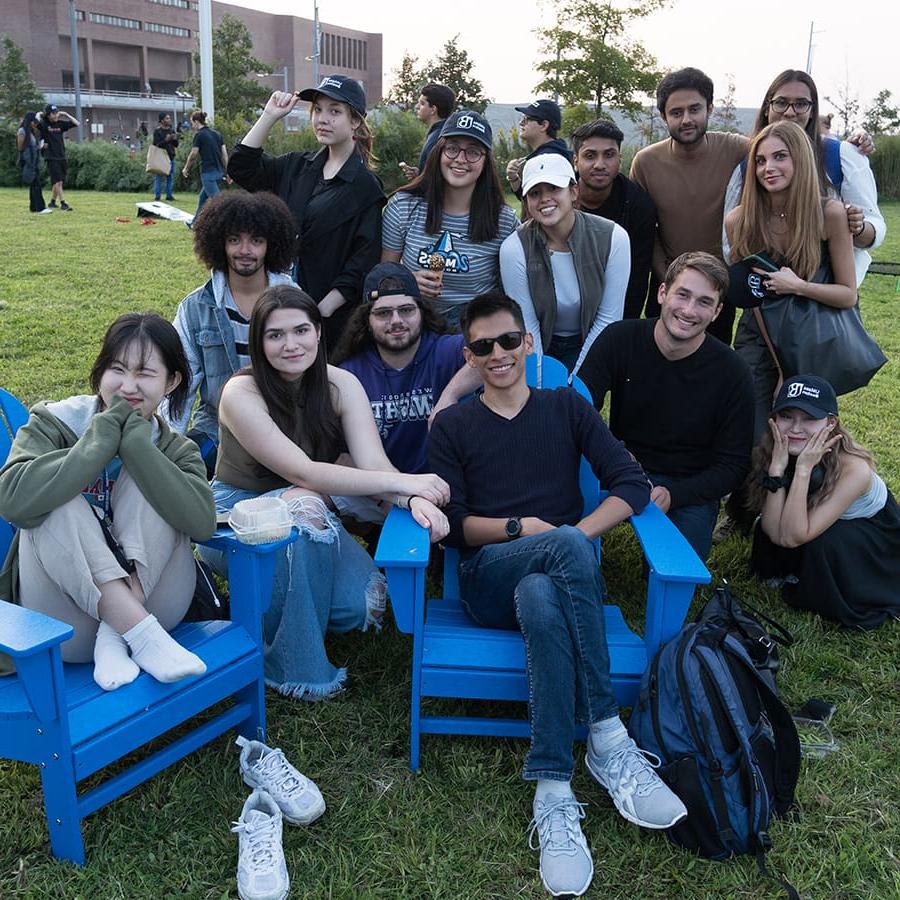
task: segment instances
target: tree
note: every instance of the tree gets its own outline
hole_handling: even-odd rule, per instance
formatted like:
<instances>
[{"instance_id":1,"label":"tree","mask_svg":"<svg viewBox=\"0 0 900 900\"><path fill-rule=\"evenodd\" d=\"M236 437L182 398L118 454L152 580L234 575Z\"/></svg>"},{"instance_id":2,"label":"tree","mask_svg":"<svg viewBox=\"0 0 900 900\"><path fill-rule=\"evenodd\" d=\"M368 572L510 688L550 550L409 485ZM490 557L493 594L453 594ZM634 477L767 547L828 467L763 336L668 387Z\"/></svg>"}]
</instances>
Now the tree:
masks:
<instances>
[{"instance_id":1,"label":"tree","mask_svg":"<svg viewBox=\"0 0 900 900\"><path fill-rule=\"evenodd\" d=\"M418 57L406 52L403 57L399 67L393 70L393 80L390 91L385 99L387 103L395 105L404 110L409 110L414 107L421 93L421 89L428 80L425 74L424 67L420 67Z\"/></svg>"},{"instance_id":2,"label":"tree","mask_svg":"<svg viewBox=\"0 0 900 900\"><path fill-rule=\"evenodd\" d=\"M718 100L711 118L710 125L717 130L727 132L740 133L740 128L736 109L735 96L736 87L733 74L726 73L727 87L725 95Z\"/></svg>"},{"instance_id":3,"label":"tree","mask_svg":"<svg viewBox=\"0 0 900 900\"><path fill-rule=\"evenodd\" d=\"M4 34L2 38L2 59L0 59L0 118L6 117L18 124L26 112L40 110L45 104L45 98L36 86L22 50L8 35Z\"/></svg>"},{"instance_id":4,"label":"tree","mask_svg":"<svg viewBox=\"0 0 900 900\"><path fill-rule=\"evenodd\" d=\"M456 93L458 109L471 109L483 113L490 100L483 95L483 87L481 81L475 77L472 71L474 64L466 51L458 46L459 35L457 34L446 42L439 56L431 62L424 75L424 81L433 81L450 87Z\"/></svg>"},{"instance_id":5,"label":"tree","mask_svg":"<svg viewBox=\"0 0 900 900\"><path fill-rule=\"evenodd\" d=\"M843 125L841 137L846 140L856 127L860 109L860 104L858 94L852 92L849 80L849 71L846 70L844 84L838 89L835 100L826 95L825 100L833 106Z\"/></svg>"},{"instance_id":6,"label":"tree","mask_svg":"<svg viewBox=\"0 0 900 900\"><path fill-rule=\"evenodd\" d=\"M892 92L888 90L882 90L877 95L872 104L864 113L863 128L871 134L891 134L900 129L900 109L895 105L890 104Z\"/></svg>"},{"instance_id":7,"label":"tree","mask_svg":"<svg viewBox=\"0 0 900 900\"><path fill-rule=\"evenodd\" d=\"M255 118L257 112L265 103L271 92L271 87L260 82L255 73L271 74L273 69L253 56L253 41L249 30L241 20L226 13L212 35L212 53L215 107L220 113L230 117L241 116L248 120ZM193 78L186 81L185 88L197 98L201 96L200 78ZM199 53L194 53L194 61L199 71L200 61Z\"/></svg>"},{"instance_id":8,"label":"tree","mask_svg":"<svg viewBox=\"0 0 900 900\"><path fill-rule=\"evenodd\" d=\"M667 0L638 0L632 5L621 8L594 0L556 0L557 25L537 31L551 56L536 66L545 77L535 86L535 91L561 95L566 104L593 102L598 116L606 107L618 109L634 117L640 114L642 105L637 96L653 93L660 76L655 59L643 45L627 38L633 21L647 16L666 5Z\"/></svg>"}]
</instances>

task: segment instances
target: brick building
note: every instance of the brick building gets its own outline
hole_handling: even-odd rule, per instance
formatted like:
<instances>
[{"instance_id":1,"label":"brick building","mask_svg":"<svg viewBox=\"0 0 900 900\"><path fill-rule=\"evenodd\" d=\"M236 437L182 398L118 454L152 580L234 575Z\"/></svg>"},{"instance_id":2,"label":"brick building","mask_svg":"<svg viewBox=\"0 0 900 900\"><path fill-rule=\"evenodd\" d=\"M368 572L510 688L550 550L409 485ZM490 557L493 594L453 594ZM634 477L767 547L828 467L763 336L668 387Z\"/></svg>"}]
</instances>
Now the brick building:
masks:
<instances>
[{"instance_id":1,"label":"brick building","mask_svg":"<svg viewBox=\"0 0 900 900\"><path fill-rule=\"evenodd\" d=\"M134 133L142 120L153 130L158 112L169 111L177 121L194 105L191 98L176 95L194 71L193 53L197 50L199 15L195 0L75 0L85 137L123 138ZM67 0L3 0L3 28L23 50L35 80L49 100L74 113L74 98L70 37L69 6ZM264 84L280 90L285 67L290 88L313 85L314 22L310 19L262 12L220 2L211 3L214 29L226 13L241 19L252 33L254 56L276 69L276 74L262 79ZM364 32L320 22L320 72L342 72L357 78L365 88L370 105L378 104L382 93L382 34Z\"/></svg>"}]
</instances>

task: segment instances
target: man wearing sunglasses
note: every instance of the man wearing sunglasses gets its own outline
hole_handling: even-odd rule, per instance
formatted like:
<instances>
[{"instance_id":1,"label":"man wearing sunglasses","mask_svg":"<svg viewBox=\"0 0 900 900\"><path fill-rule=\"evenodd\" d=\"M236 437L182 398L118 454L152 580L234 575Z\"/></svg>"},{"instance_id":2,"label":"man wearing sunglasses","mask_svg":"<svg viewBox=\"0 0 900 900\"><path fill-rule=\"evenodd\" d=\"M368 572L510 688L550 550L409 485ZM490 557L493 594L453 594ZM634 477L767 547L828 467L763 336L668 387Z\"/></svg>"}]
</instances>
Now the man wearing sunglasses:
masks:
<instances>
[{"instance_id":1,"label":"man wearing sunglasses","mask_svg":"<svg viewBox=\"0 0 900 900\"><path fill-rule=\"evenodd\" d=\"M538 836L542 880L550 894L581 896L590 886L594 865L579 823L586 813L572 791L574 726L577 720L590 724L586 761L589 772L609 793L621 814L630 821L654 829L668 828L688 815L683 804L660 780L621 722L611 685L602 605L606 591L592 541L647 505L650 489L643 471L586 400L570 388L540 391L526 384L525 359L533 350L532 336L526 333L521 308L506 295L495 293L474 297L462 314L466 362L483 380L484 390L471 401L446 408L436 416L429 439L429 466L450 484L448 544L460 549L459 583L462 606L477 624L490 628L521 629L526 645L531 743L522 776L536 783L531 837ZM608 495L594 511L584 517L579 482L580 457L586 456Z\"/></svg>"},{"instance_id":2,"label":"man wearing sunglasses","mask_svg":"<svg viewBox=\"0 0 900 900\"><path fill-rule=\"evenodd\" d=\"M565 141L557 136L562 124L561 110L557 103L548 99L534 100L526 106L514 108L523 114L518 126L518 135L531 152L525 157L510 160L507 166L506 175L510 188L518 198L522 200L521 177L524 164L533 157L545 153L558 153L572 163L574 158Z\"/></svg>"},{"instance_id":3,"label":"man wearing sunglasses","mask_svg":"<svg viewBox=\"0 0 900 900\"><path fill-rule=\"evenodd\" d=\"M462 335L449 333L450 327L429 301L421 297L418 285L410 270L398 263L389 262L376 265L364 280L363 304L356 308L334 353L329 355L332 362L352 372L365 388L387 457L399 471L414 473L426 472L428 419L452 378L454 386L442 402L453 402L479 385L477 373L465 366Z\"/></svg>"}]
</instances>

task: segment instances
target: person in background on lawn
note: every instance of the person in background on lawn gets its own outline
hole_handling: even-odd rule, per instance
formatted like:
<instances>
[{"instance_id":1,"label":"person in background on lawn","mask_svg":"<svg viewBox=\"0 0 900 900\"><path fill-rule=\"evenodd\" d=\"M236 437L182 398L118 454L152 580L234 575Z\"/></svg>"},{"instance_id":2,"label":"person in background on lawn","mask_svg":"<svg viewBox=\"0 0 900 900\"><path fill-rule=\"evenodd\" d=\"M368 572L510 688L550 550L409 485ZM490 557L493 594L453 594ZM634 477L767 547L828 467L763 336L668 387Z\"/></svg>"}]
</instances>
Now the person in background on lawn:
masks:
<instances>
[{"instance_id":1,"label":"person in background on lawn","mask_svg":"<svg viewBox=\"0 0 900 900\"><path fill-rule=\"evenodd\" d=\"M510 188L518 198L522 200L522 171L526 162L536 156L547 153L556 153L562 155L571 164L573 160L572 154L564 140L557 137L562 124L561 108L553 101L544 99L533 101L526 106L514 108L523 115L518 125L519 138L528 146L530 152L527 156L510 160L506 169L506 175Z\"/></svg>"},{"instance_id":2,"label":"person in background on lawn","mask_svg":"<svg viewBox=\"0 0 900 900\"><path fill-rule=\"evenodd\" d=\"M36 113L27 111L16 133L16 144L18 155L18 163L21 170L22 184L29 186L29 210L34 213L52 213L52 209L46 206L42 192L42 169L41 154L44 144Z\"/></svg>"},{"instance_id":3,"label":"person in background on lawn","mask_svg":"<svg viewBox=\"0 0 900 900\"><path fill-rule=\"evenodd\" d=\"M428 471L426 446L429 419L448 384L459 374L462 381L458 395L469 393L481 384L474 371L464 364L462 334L451 333L446 321L435 312L431 302L423 299L413 274L399 263L381 263L370 272L364 284L363 304L355 310L337 350L332 356L334 363L355 374L366 391L385 451L392 464L400 471L418 473Z\"/></svg>"},{"instance_id":4,"label":"person in background on lawn","mask_svg":"<svg viewBox=\"0 0 900 900\"><path fill-rule=\"evenodd\" d=\"M392 195L384 211L382 262L401 262L414 274L423 298L433 301L438 313L444 316L454 329L458 327L461 308L474 296L497 288L500 282L499 249L504 239L513 232L518 222L513 210L504 203L503 194L493 161L491 126L483 116L471 110L459 110L448 119L422 173L406 187Z\"/></svg>"},{"instance_id":5,"label":"person in background on lawn","mask_svg":"<svg viewBox=\"0 0 900 900\"><path fill-rule=\"evenodd\" d=\"M856 442L841 424L834 390L825 379L803 373L784 382L774 402L768 428L755 451L750 491L750 508L761 515L752 539L751 570L760 577L781 586L784 602L797 608L806 609L851 628L871 630L890 618L900 617L900 507L876 469L872 454Z\"/></svg>"},{"instance_id":6,"label":"person in background on lawn","mask_svg":"<svg viewBox=\"0 0 900 900\"><path fill-rule=\"evenodd\" d=\"M0 470L0 514L19 529L0 577L0 595L73 626L75 634L60 646L63 661L82 663L94 660L94 681L111 691L134 680L142 669L163 683L206 672L205 663L167 634L184 618L195 589L195 564L190 541L208 539L215 529L215 506L199 451L193 442L171 431L155 412L166 395L177 414L187 400L188 368L178 335L169 323L154 313L128 313L111 323L90 373L91 395L35 404L26 423L17 432L5 465Z\"/></svg>"},{"instance_id":7,"label":"person in background on lawn","mask_svg":"<svg viewBox=\"0 0 900 900\"><path fill-rule=\"evenodd\" d=\"M242 500L263 495L280 497L288 503L299 531L299 541L280 552L270 606L263 620L266 682L285 696L308 700L322 699L342 691L347 671L331 664L323 644L326 632L345 632L379 624L385 608L386 585L368 553L349 535L334 512L379 522L393 503L409 509L419 525L430 529L431 541L440 541L448 531L446 517L436 506L445 504L449 493L445 481L431 474L400 474L386 458L364 389L351 373L328 365L321 340L322 318L318 305L294 284L269 287L252 312L249 337L251 364L227 382L220 399L220 444L213 490L219 510L225 512ZM203 557L221 572L226 566L221 554L204 550ZM346 448L353 465L340 465L337 458Z\"/></svg>"},{"instance_id":8,"label":"person in background on lawn","mask_svg":"<svg viewBox=\"0 0 900 900\"><path fill-rule=\"evenodd\" d=\"M410 166L403 162L399 164L409 182L424 170L426 160L437 141L444 123L452 112L456 102L455 93L448 87L434 83L429 83L423 87L415 108L416 117L429 128L420 155L417 166Z\"/></svg>"},{"instance_id":9,"label":"person in background on lawn","mask_svg":"<svg viewBox=\"0 0 900 900\"><path fill-rule=\"evenodd\" d=\"M722 261L706 253L686 253L671 263L659 292L659 319L629 320L610 325L595 342L580 371L598 410L602 408L607 394L611 394L610 428L645 469L653 485L650 497L676 525L703 561L708 557L721 498L741 485L748 471L753 438L753 407L752 376L746 363L730 348L709 333L709 327L722 310L730 279Z\"/></svg>"},{"instance_id":10,"label":"person in background on lawn","mask_svg":"<svg viewBox=\"0 0 900 900\"><path fill-rule=\"evenodd\" d=\"M191 126L195 131L192 147L183 167L182 175L187 180L194 160L199 154L201 187L195 217L199 214L206 200L220 192L219 182L225 177L228 164L228 153L221 134L207 124L207 114L199 109L191 113Z\"/></svg>"},{"instance_id":11,"label":"person in background on lawn","mask_svg":"<svg viewBox=\"0 0 900 900\"><path fill-rule=\"evenodd\" d=\"M64 197L64 183L67 173L67 167L64 132L80 125L79 121L67 112L61 111L53 104L47 104L40 119L40 125L45 145L45 153L52 190L52 197L48 208L55 209L58 202L60 210L72 212L72 207L67 204Z\"/></svg>"},{"instance_id":12,"label":"person in background on lawn","mask_svg":"<svg viewBox=\"0 0 900 900\"><path fill-rule=\"evenodd\" d=\"M233 374L250 364L248 337L252 313L263 292L274 285L293 283L289 271L293 261L295 238L292 215L282 200L267 192L252 194L234 191L220 194L209 201L194 222L194 249L198 258L210 271L210 279L184 298L179 305L173 323L182 341L190 372L187 387L188 403L183 405L179 415L173 415L168 403L164 401L161 410L171 427L196 441L201 448L210 476L214 470L218 443L218 407L222 388Z\"/></svg>"},{"instance_id":13,"label":"person in background on lawn","mask_svg":"<svg viewBox=\"0 0 900 900\"><path fill-rule=\"evenodd\" d=\"M622 318L640 318L647 294L657 223L656 208L648 193L633 181L620 172L623 132L610 120L598 119L581 126L572 133L572 142L575 154L575 170L578 176L578 194L577 209L612 221L623 227L629 236L631 265Z\"/></svg>"},{"instance_id":14,"label":"person in background on lawn","mask_svg":"<svg viewBox=\"0 0 900 900\"><path fill-rule=\"evenodd\" d=\"M629 821L654 829L668 828L688 815L684 805L659 778L620 720L610 680L603 607L606 590L593 541L647 505L650 491L646 476L622 443L614 438L590 404L573 389L539 390L526 385L525 359L534 350L518 304L501 293L475 297L463 312L466 363L480 372L485 390L471 402L452 406L437 414L429 438L429 464L450 486L448 545L460 548L459 576L460 600L469 617L486 628L520 629L525 640L531 740L523 775L536 783L530 837L538 836L542 881L551 895L582 895L589 887L593 873L592 858L580 826L585 811L571 790L575 722L588 722L587 771L610 793L617 810ZM579 462L586 455L608 496L585 517L579 485Z\"/></svg>"},{"instance_id":15,"label":"person in background on lawn","mask_svg":"<svg viewBox=\"0 0 900 900\"><path fill-rule=\"evenodd\" d=\"M527 160L522 175L522 189L529 217L502 245L500 253L501 274L504 291L522 306L526 330L531 334L539 360L544 353L561 361L569 372L576 373L597 336L611 323L621 319L630 266L629 239L623 228L609 220L582 212L575 208L578 192L572 165L561 154L542 154Z\"/></svg>"},{"instance_id":16,"label":"person in background on lawn","mask_svg":"<svg viewBox=\"0 0 900 900\"><path fill-rule=\"evenodd\" d=\"M366 95L357 81L348 75L326 75L316 87L293 93L274 92L256 123L233 151L229 172L236 183L250 191L270 190L285 201L292 212L298 236L295 280L320 305L328 346L335 347L355 306L359 304L365 275L379 260L382 230L381 211L385 201L382 184L371 168L374 161L372 133L366 121ZM302 101L310 102L310 118L321 150L288 153L275 158L263 152L262 148L274 124L285 117Z\"/></svg>"},{"instance_id":17,"label":"person in background on lawn","mask_svg":"<svg viewBox=\"0 0 900 900\"><path fill-rule=\"evenodd\" d=\"M154 179L154 192L156 201L161 200L161 188L165 177L165 200L170 201L175 199L172 193L176 151L179 141L179 136L172 128L172 121L169 113L159 113L159 125L153 132L153 145L166 150L170 160L170 168L167 176L156 175Z\"/></svg>"}]
</instances>

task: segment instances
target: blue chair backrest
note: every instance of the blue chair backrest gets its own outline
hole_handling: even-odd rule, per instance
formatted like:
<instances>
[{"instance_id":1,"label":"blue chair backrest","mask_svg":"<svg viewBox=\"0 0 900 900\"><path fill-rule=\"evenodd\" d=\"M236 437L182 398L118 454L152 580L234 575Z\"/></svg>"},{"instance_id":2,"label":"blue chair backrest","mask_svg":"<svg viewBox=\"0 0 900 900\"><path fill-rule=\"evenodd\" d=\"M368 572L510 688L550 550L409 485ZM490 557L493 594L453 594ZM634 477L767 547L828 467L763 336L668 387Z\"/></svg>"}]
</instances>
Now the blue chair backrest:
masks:
<instances>
[{"instance_id":1,"label":"blue chair backrest","mask_svg":"<svg viewBox=\"0 0 900 900\"><path fill-rule=\"evenodd\" d=\"M15 433L28 419L28 411L15 396L0 387L0 467L4 463L9 453ZM0 517L0 567L6 558L14 533L12 526Z\"/></svg>"},{"instance_id":2,"label":"blue chair backrest","mask_svg":"<svg viewBox=\"0 0 900 900\"><path fill-rule=\"evenodd\" d=\"M544 355L541 360L541 388L548 389L571 386L591 404L592 399L589 391L583 381L576 376L570 376L565 366L555 358ZM579 485L584 503L584 515L588 515L596 509L600 502L600 485L588 461L582 456L579 472ZM444 598L459 599L457 571L458 553L449 550L445 553L444 570ZM535 385L538 381L538 362L536 353L526 357L526 378L529 385ZM600 544L596 540L598 559Z\"/></svg>"}]
</instances>

